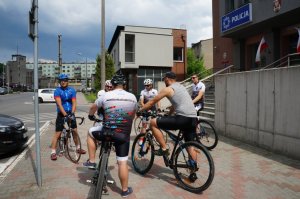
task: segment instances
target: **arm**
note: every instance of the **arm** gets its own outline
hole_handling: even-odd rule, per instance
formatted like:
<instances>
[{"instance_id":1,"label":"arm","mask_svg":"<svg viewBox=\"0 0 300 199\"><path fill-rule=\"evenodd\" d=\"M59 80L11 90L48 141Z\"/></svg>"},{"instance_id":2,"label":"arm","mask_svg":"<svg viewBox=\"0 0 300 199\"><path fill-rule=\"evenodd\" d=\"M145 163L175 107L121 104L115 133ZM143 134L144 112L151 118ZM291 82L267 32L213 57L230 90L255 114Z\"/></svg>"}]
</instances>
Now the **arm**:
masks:
<instances>
[{"instance_id":1,"label":"arm","mask_svg":"<svg viewBox=\"0 0 300 199\"><path fill-rule=\"evenodd\" d=\"M76 98L72 98L72 113L75 113L76 109L76 103L77 105Z\"/></svg>"},{"instance_id":2,"label":"arm","mask_svg":"<svg viewBox=\"0 0 300 199\"><path fill-rule=\"evenodd\" d=\"M204 95L204 91L201 89L198 93L197 98L196 96L193 100L193 103L195 103L199 101Z\"/></svg>"},{"instance_id":3,"label":"arm","mask_svg":"<svg viewBox=\"0 0 300 199\"><path fill-rule=\"evenodd\" d=\"M89 115L94 115L98 108L95 102L94 104L92 104L89 110Z\"/></svg>"},{"instance_id":4,"label":"arm","mask_svg":"<svg viewBox=\"0 0 300 199\"><path fill-rule=\"evenodd\" d=\"M140 110L141 111L150 109L153 105L162 99L162 98L171 96L173 93L172 94L173 90L173 89L169 87L166 87L164 88L159 92L157 96L156 96L151 100L144 105Z\"/></svg>"},{"instance_id":5,"label":"arm","mask_svg":"<svg viewBox=\"0 0 300 199\"><path fill-rule=\"evenodd\" d=\"M58 107L63 116L67 116L67 114L64 109L61 102L61 98L59 97L55 97L55 100Z\"/></svg>"}]
</instances>

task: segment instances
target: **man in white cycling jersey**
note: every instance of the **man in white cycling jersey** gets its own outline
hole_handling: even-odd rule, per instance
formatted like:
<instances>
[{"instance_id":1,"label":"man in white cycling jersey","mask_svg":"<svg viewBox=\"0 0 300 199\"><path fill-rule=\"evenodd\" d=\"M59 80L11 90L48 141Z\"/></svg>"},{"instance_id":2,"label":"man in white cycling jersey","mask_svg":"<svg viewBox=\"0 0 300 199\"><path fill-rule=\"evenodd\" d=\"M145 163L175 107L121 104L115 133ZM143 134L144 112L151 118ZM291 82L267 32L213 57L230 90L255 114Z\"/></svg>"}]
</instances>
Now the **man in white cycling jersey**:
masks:
<instances>
[{"instance_id":1,"label":"man in white cycling jersey","mask_svg":"<svg viewBox=\"0 0 300 199\"><path fill-rule=\"evenodd\" d=\"M196 110L197 112L198 115L200 110L201 111L204 107L204 101L205 87L204 83L200 81L197 75L198 74L193 74L191 78L192 78L192 83L193 81L192 88L192 96L191 96Z\"/></svg>"},{"instance_id":2,"label":"man in white cycling jersey","mask_svg":"<svg viewBox=\"0 0 300 199\"><path fill-rule=\"evenodd\" d=\"M128 178L129 174L127 162L128 158L130 142L130 136L133 118L134 118L137 107L137 102L136 98L133 94L123 90L126 83L125 77L120 71L113 76L111 82L114 88L113 90L105 93L98 99L95 102L91 107L89 111L89 116L88 116L90 120L96 120L94 115L98 108L103 107L104 111L103 128L100 132L97 127L92 127L90 128L87 140L89 159L83 163L83 166L91 168L95 168L96 140L101 140L103 136L103 132L108 129L113 130L114 133L113 138L116 154L118 166L118 172L120 181L122 188L122 197L126 197L133 192L132 188L128 186Z\"/></svg>"}]
</instances>

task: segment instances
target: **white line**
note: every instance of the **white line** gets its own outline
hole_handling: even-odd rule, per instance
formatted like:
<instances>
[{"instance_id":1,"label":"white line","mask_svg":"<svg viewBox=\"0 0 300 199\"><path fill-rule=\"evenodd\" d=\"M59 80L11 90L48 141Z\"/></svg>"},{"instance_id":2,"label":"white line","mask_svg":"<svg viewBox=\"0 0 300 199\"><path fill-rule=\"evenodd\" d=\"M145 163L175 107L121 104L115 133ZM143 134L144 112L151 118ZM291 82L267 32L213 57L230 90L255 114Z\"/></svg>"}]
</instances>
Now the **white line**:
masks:
<instances>
[{"instance_id":1,"label":"white line","mask_svg":"<svg viewBox=\"0 0 300 199\"><path fill-rule=\"evenodd\" d=\"M35 142L35 134L30 137L26 144L27 146L22 153L17 156L15 156L10 159L9 160L10 165L9 165L0 173L0 184L2 184L5 179L10 172L25 155L27 152L32 146ZM40 136L42 135L50 124L52 122L48 121L40 128Z\"/></svg>"}]
</instances>

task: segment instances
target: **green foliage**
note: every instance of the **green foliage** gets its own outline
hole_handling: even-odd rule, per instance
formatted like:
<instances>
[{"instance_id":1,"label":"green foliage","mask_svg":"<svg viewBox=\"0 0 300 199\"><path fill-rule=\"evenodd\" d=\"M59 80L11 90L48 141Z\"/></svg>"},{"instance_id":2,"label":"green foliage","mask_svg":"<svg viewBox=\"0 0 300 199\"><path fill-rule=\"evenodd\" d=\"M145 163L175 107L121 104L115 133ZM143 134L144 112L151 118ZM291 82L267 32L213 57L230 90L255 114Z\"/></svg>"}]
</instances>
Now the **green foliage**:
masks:
<instances>
[{"instance_id":1,"label":"green foliage","mask_svg":"<svg viewBox=\"0 0 300 199\"><path fill-rule=\"evenodd\" d=\"M84 95L87 101L91 103L95 102L96 98L97 98L96 93L90 92L92 93L85 93Z\"/></svg>"},{"instance_id":2,"label":"green foliage","mask_svg":"<svg viewBox=\"0 0 300 199\"><path fill-rule=\"evenodd\" d=\"M111 56L111 55L106 52L105 59L105 75L106 79L105 80L111 79L115 71L114 70L114 65L113 60ZM99 55L97 55L97 60L96 58L97 63L96 67L95 82L95 87L96 91L100 90L101 88L101 56Z\"/></svg>"},{"instance_id":3,"label":"green foliage","mask_svg":"<svg viewBox=\"0 0 300 199\"><path fill-rule=\"evenodd\" d=\"M205 77L210 74L211 74L211 71L209 71L205 68L204 63L203 57L202 57L199 59L197 59L192 49L190 47L187 52L187 75L190 76L193 74L201 74L200 77L200 79Z\"/></svg>"}]
</instances>

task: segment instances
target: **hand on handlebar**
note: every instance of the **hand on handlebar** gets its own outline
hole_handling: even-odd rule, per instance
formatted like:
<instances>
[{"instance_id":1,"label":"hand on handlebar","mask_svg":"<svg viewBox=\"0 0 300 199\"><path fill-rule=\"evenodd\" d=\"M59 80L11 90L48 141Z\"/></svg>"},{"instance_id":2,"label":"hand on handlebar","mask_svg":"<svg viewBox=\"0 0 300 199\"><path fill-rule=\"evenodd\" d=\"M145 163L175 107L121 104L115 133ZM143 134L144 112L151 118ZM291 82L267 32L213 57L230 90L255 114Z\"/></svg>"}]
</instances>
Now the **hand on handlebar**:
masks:
<instances>
[{"instance_id":1,"label":"hand on handlebar","mask_svg":"<svg viewBox=\"0 0 300 199\"><path fill-rule=\"evenodd\" d=\"M96 119L95 115L88 115L88 117L91 121L95 121Z\"/></svg>"},{"instance_id":2,"label":"hand on handlebar","mask_svg":"<svg viewBox=\"0 0 300 199\"><path fill-rule=\"evenodd\" d=\"M67 117L68 119L73 121L76 120L74 113L71 113L67 115Z\"/></svg>"}]
</instances>

